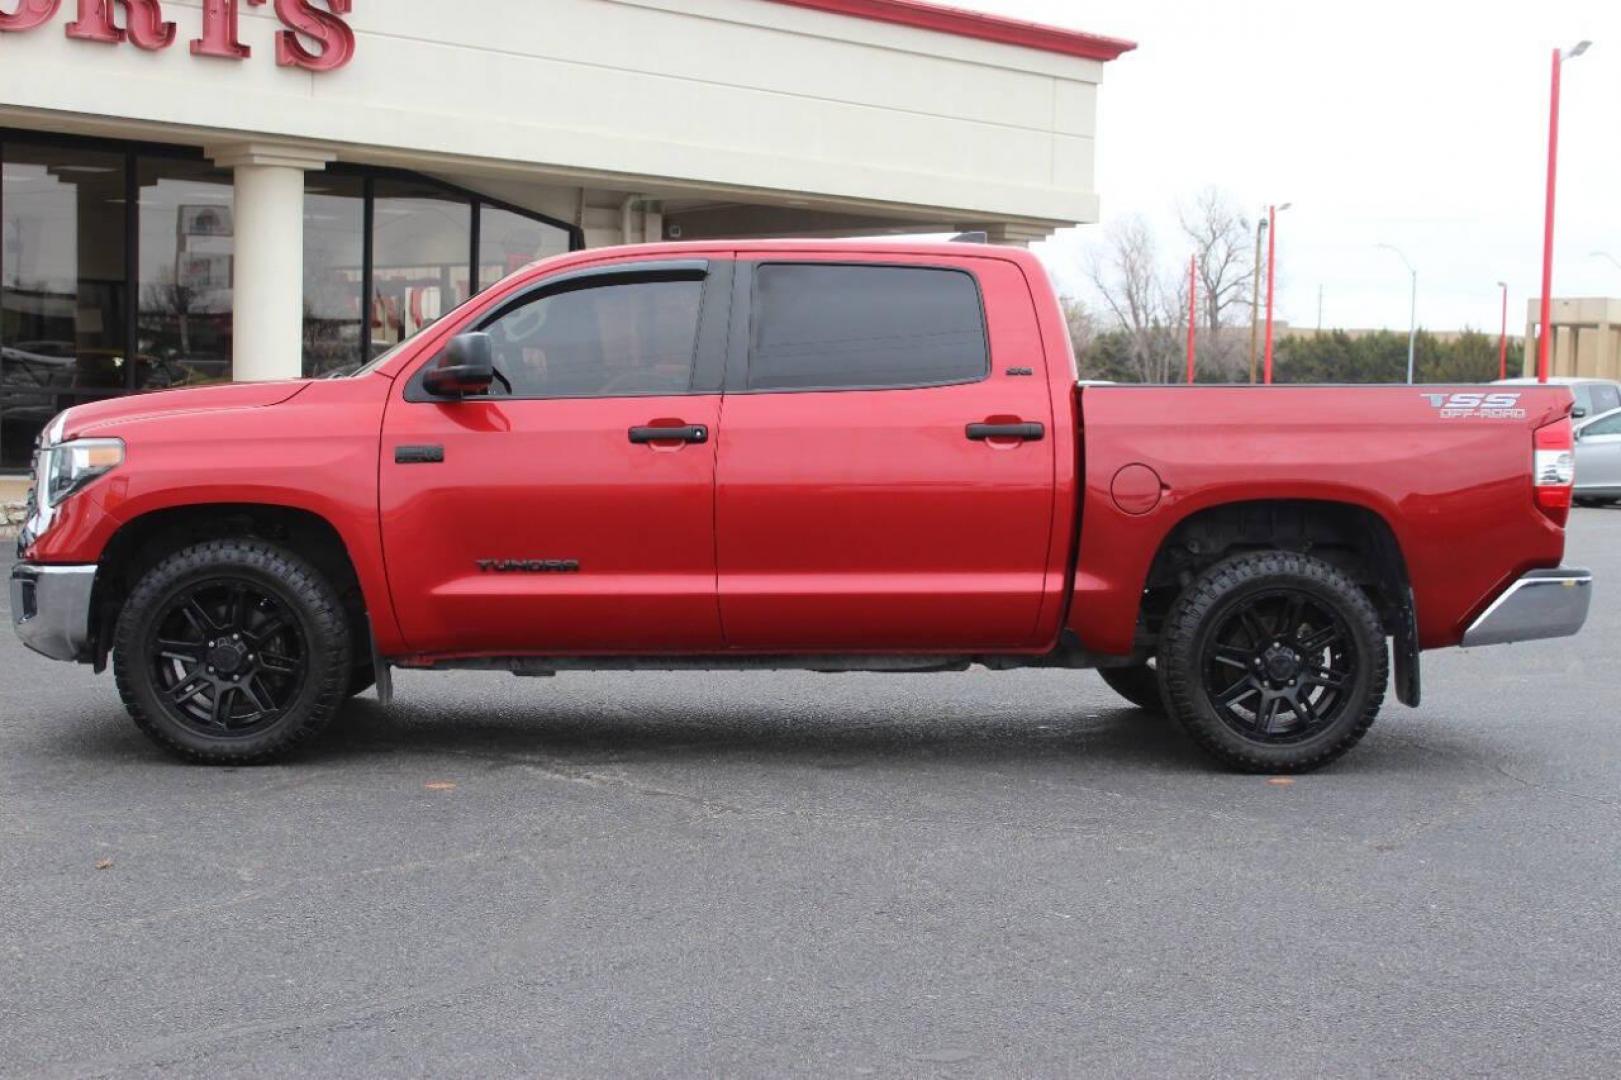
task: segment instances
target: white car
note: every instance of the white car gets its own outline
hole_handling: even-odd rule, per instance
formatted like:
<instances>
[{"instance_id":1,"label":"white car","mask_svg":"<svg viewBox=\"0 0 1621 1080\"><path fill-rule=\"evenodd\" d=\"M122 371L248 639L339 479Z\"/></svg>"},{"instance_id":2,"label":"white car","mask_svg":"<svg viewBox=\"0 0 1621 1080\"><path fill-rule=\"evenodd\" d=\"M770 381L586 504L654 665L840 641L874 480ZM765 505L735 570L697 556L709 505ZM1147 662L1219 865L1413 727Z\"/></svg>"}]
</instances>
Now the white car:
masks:
<instances>
[{"instance_id":1,"label":"white car","mask_svg":"<svg viewBox=\"0 0 1621 1080\"><path fill-rule=\"evenodd\" d=\"M1550 377L1547 383L1567 386L1572 392L1575 401L1572 418L1575 422L1621 407L1621 384L1609 379L1572 377ZM1533 377L1518 377L1495 381L1494 385L1532 385L1539 381Z\"/></svg>"},{"instance_id":2,"label":"white car","mask_svg":"<svg viewBox=\"0 0 1621 1080\"><path fill-rule=\"evenodd\" d=\"M1621 408L1616 408L1579 422L1575 428L1575 453L1576 471L1573 497L1580 504L1594 504L1621 501Z\"/></svg>"}]
</instances>

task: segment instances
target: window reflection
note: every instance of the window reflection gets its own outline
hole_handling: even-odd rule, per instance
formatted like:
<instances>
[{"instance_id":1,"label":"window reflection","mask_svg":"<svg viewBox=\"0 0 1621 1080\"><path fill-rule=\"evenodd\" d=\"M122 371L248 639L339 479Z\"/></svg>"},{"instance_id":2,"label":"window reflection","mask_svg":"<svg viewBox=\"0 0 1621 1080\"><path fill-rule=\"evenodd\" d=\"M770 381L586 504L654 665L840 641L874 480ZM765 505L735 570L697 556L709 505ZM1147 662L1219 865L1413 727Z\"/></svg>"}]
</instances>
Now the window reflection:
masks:
<instances>
[{"instance_id":1,"label":"window reflection","mask_svg":"<svg viewBox=\"0 0 1621 1080\"><path fill-rule=\"evenodd\" d=\"M135 389L156 389L225 380L231 377L234 204L232 174L203 161L140 157L136 168L140 187L138 344Z\"/></svg>"},{"instance_id":2,"label":"window reflection","mask_svg":"<svg viewBox=\"0 0 1621 1080\"><path fill-rule=\"evenodd\" d=\"M374 355L418 331L471 296L471 204L468 199L446 193L427 184L382 179L375 184L373 239L372 325L371 344Z\"/></svg>"},{"instance_id":3,"label":"window reflection","mask_svg":"<svg viewBox=\"0 0 1621 1080\"><path fill-rule=\"evenodd\" d=\"M518 397L570 397L684 393L690 385L702 287L702 279L635 282L577 289L541 296L503 314L482 329L491 336L495 364L511 383L511 395Z\"/></svg>"},{"instance_id":4,"label":"window reflection","mask_svg":"<svg viewBox=\"0 0 1621 1080\"><path fill-rule=\"evenodd\" d=\"M568 252L570 245L570 235L565 229L496 207L484 206L480 210L479 263L479 289L483 290L524 266L543 258Z\"/></svg>"},{"instance_id":5,"label":"window reflection","mask_svg":"<svg viewBox=\"0 0 1621 1080\"><path fill-rule=\"evenodd\" d=\"M60 409L125 390L125 351L128 295L125 285L125 157L119 154L8 143L0 151L0 468L25 468L40 430Z\"/></svg>"},{"instance_id":6,"label":"window reflection","mask_svg":"<svg viewBox=\"0 0 1621 1080\"><path fill-rule=\"evenodd\" d=\"M359 177L312 174L306 177L304 204L303 373L311 377L347 373L361 366L364 238L364 183Z\"/></svg>"},{"instance_id":7,"label":"window reflection","mask_svg":"<svg viewBox=\"0 0 1621 1080\"><path fill-rule=\"evenodd\" d=\"M231 378L235 240L234 176L193 151L71 141L61 143L11 136L0 147L0 470L25 469L37 434L56 413L75 404L138 390L192 385ZM355 371L369 355L374 358L522 265L570 250L571 231L410 175L367 173L341 167L305 176L303 372L315 376ZM371 281L367 283L367 189L372 192Z\"/></svg>"}]
</instances>

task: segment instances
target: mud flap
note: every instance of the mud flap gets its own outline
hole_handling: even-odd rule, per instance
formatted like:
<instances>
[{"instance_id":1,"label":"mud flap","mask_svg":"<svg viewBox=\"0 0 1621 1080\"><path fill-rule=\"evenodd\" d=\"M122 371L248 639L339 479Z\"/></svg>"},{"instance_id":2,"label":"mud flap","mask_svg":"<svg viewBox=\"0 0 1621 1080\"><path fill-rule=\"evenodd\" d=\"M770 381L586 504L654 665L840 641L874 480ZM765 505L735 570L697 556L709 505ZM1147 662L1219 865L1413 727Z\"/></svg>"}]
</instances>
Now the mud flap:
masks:
<instances>
[{"instance_id":1,"label":"mud flap","mask_svg":"<svg viewBox=\"0 0 1621 1080\"><path fill-rule=\"evenodd\" d=\"M385 706L391 703L393 696L391 669L387 662L378 651L375 638L368 617L368 636L370 641L375 693L380 704Z\"/></svg>"},{"instance_id":2,"label":"mud flap","mask_svg":"<svg viewBox=\"0 0 1621 1080\"><path fill-rule=\"evenodd\" d=\"M1392 648L1393 674L1396 697L1401 703L1410 707L1417 707L1421 699L1420 659L1414 599L1410 587L1406 594L1406 602L1398 614L1392 637Z\"/></svg>"}]
</instances>

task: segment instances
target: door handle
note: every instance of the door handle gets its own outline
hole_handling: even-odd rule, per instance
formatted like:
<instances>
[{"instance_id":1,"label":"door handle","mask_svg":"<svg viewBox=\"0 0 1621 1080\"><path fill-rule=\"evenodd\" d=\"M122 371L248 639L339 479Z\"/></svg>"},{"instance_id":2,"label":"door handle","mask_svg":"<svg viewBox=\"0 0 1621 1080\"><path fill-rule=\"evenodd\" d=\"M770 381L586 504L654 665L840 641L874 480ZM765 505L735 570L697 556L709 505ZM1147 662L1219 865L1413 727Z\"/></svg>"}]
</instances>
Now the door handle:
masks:
<instances>
[{"instance_id":1,"label":"door handle","mask_svg":"<svg viewBox=\"0 0 1621 1080\"><path fill-rule=\"evenodd\" d=\"M634 444L646 444L655 442L676 441L691 443L703 443L707 441L708 431L704 425L686 425L684 426L634 426L629 428L628 433L629 441Z\"/></svg>"},{"instance_id":2,"label":"door handle","mask_svg":"<svg viewBox=\"0 0 1621 1080\"><path fill-rule=\"evenodd\" d=\"M1041 440L1045 433L1044 425L1038 422L987 423L980 422L966 424L966 436L969 440L980 441L991 439L1019 439L1031 441Z\"/></svg>"}]
</instances>

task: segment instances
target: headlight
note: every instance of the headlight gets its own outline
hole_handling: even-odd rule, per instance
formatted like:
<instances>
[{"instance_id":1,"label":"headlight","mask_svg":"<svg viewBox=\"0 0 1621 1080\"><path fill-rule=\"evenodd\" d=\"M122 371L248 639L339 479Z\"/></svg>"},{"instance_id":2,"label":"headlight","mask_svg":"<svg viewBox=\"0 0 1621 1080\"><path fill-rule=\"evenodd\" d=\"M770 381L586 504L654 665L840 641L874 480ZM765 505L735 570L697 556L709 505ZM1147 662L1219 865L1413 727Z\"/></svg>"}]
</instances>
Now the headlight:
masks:
<instances>
[{"instance_id":1,"label":"headlight","mask_svg":"<svg viewBox=\"0 0 1621 1080\"><path fill-rule=\"evenodd\" d=\"M123 441L115 438L93 438L73 440L41 449L36 482L37 497L42 508L48 510L58 506L67 497L91 481L123 463L125 451Z\"/></svg>"}]
</instances>

